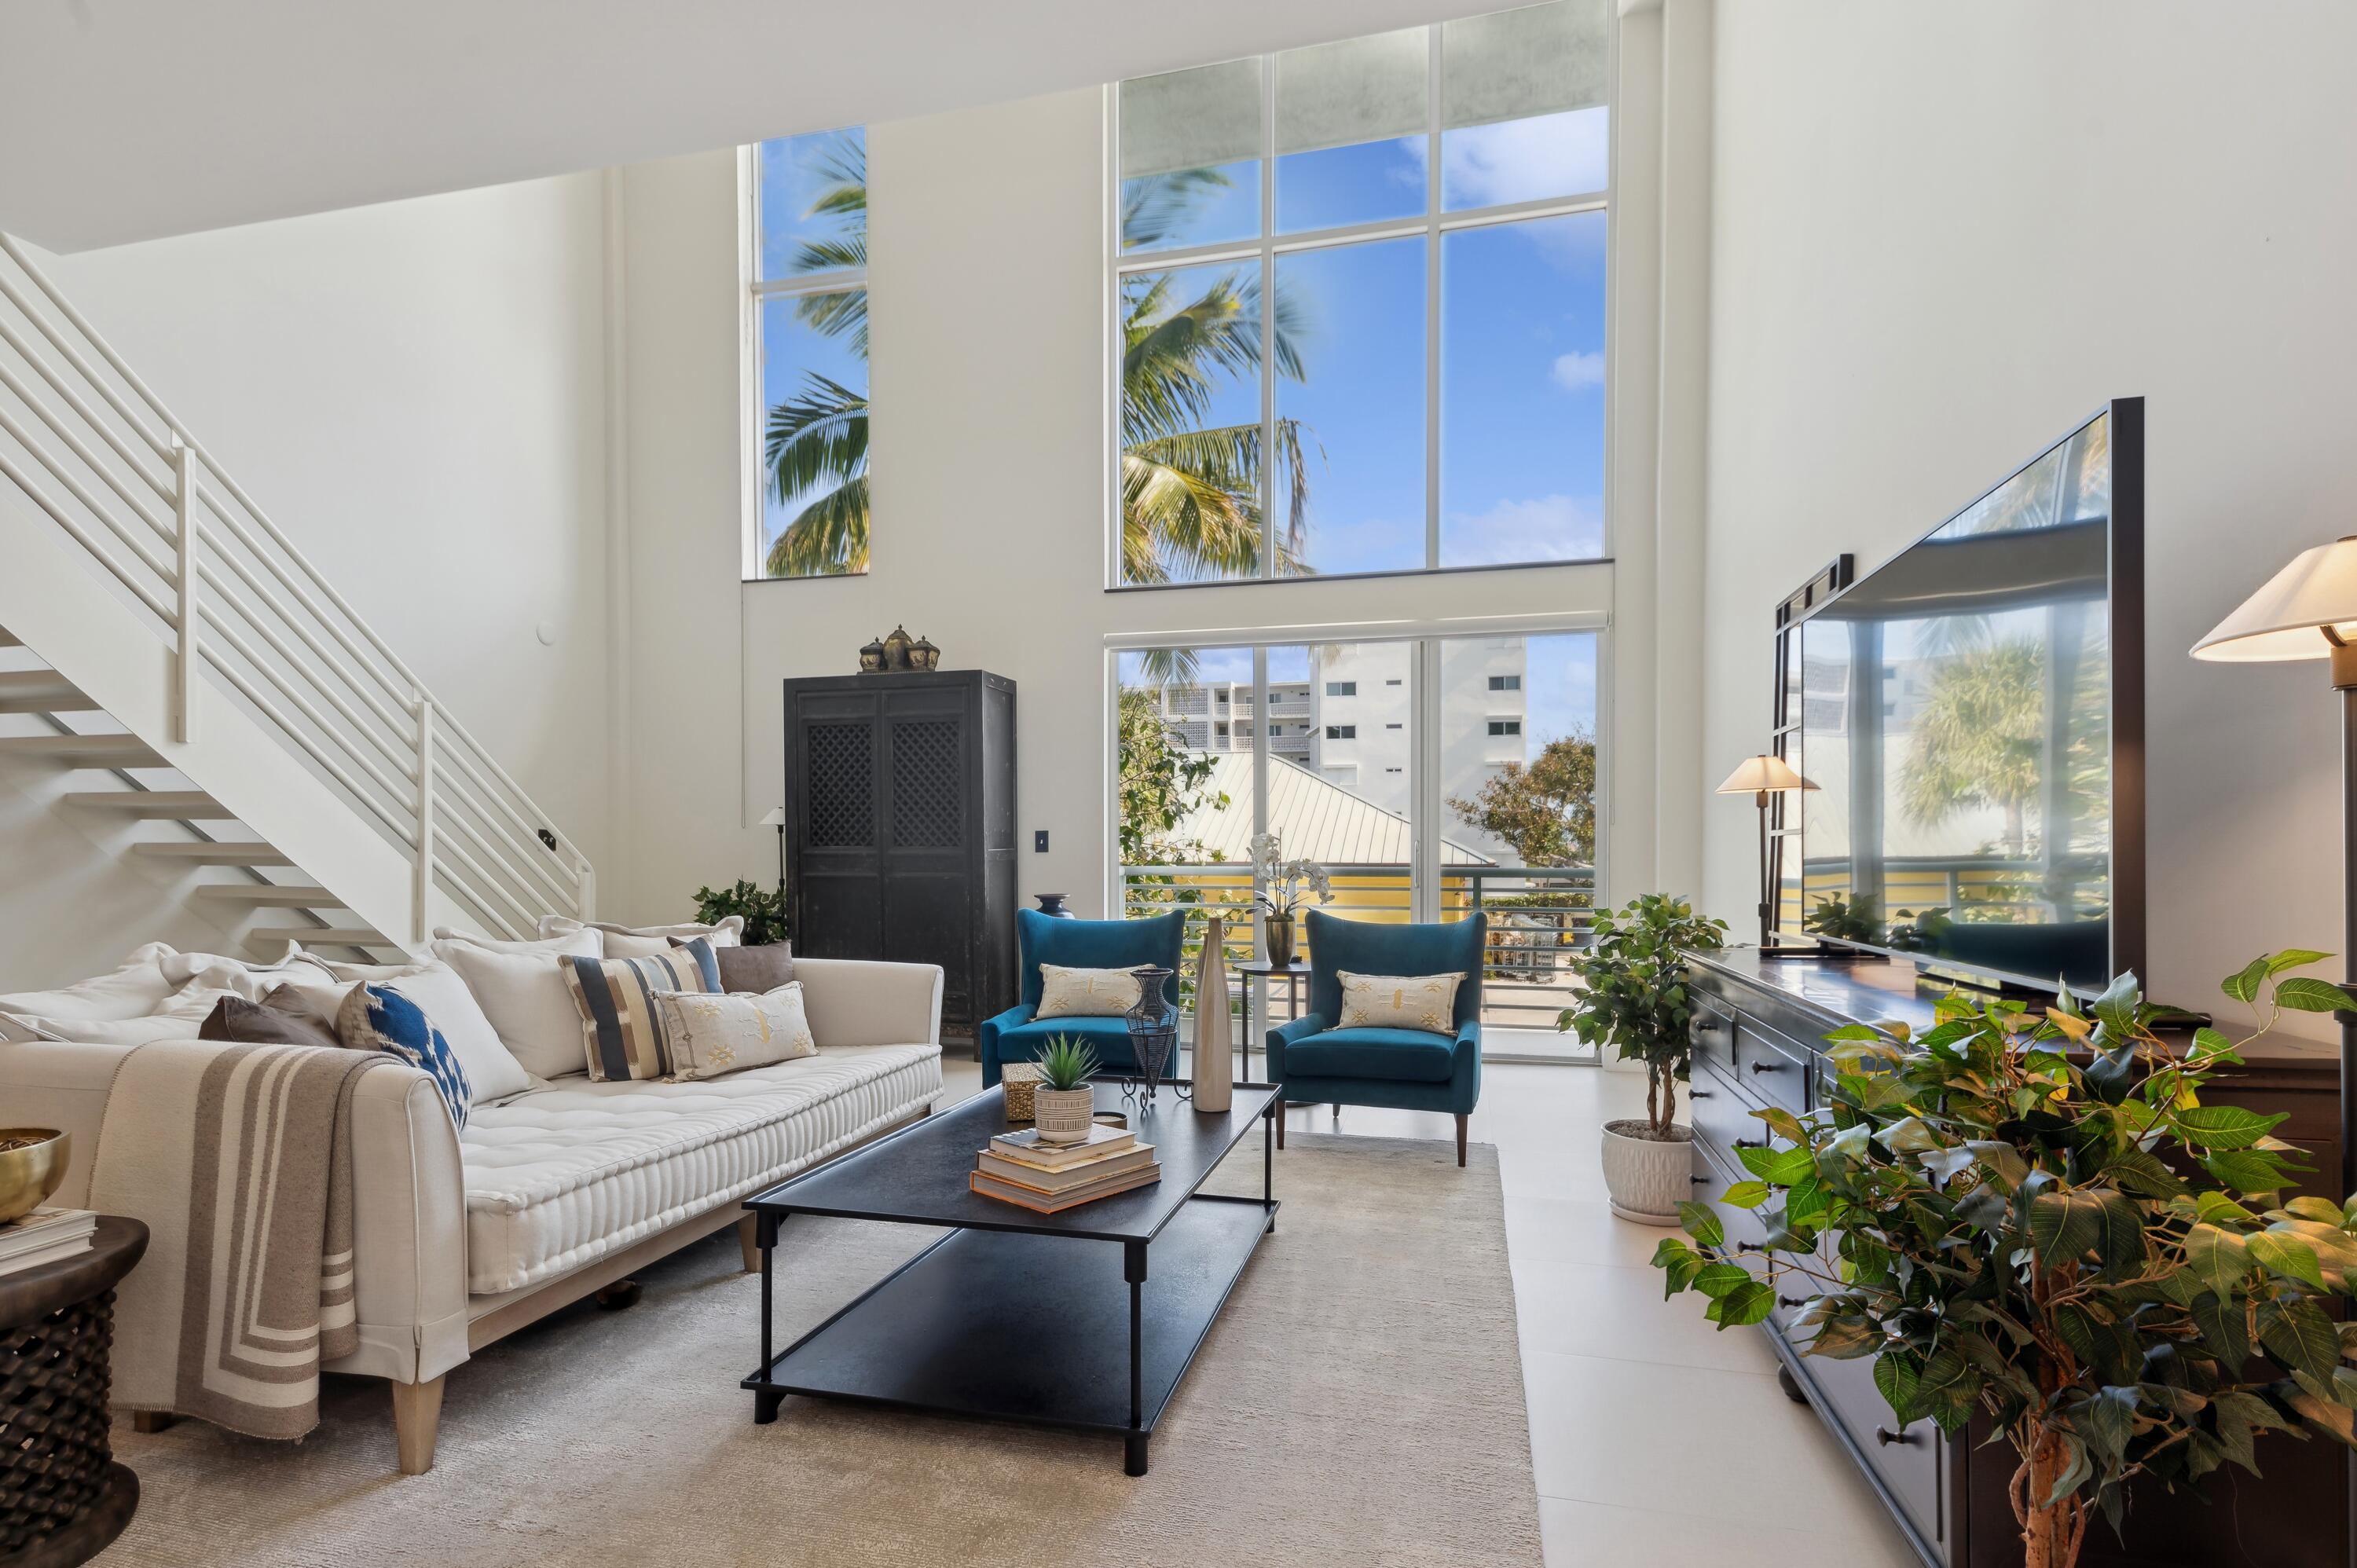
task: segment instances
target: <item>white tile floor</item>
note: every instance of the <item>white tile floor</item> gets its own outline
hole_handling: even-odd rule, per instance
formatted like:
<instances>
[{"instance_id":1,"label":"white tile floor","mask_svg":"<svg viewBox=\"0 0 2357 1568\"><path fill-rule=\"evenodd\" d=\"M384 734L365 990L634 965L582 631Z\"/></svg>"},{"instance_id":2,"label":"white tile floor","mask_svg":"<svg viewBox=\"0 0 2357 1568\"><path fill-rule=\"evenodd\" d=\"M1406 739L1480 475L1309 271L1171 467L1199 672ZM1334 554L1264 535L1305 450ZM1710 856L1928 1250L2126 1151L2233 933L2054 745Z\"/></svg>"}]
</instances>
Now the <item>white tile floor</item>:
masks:
<instances>
[{"instance_id":1,"label":"white tile floor","mask_svg":"<svg viewBox=\"0 0 2357 1568\"><path fill-rule=\"evenodd\" d=\"M1663 1232L1617 1219L1605 1204L1597 1132L1605 1119L1642 1113L1642 1079L1580 1067L1491 1064L1469 1134L1498 1148L1522 1343L1534 1461L1548 1568L1648 1568L1738 1553L1769 1562L1803 1558L1828 1568L1910 1568L1915 1562L1880 1503L1812 1412L1785 1399L1776 1383L1774 1360L1755 1329L1718 1332L1704 1323L1693 1297L1666 1301L1649 1258ZM1454 1140L1453 1118L1438 1114L1346 1108L1338 1130L1328 1107L1297 1107L1287 1114L1289 1130ZM945 1069L952 1094L974 1093L980 1082L975 1064L952 1061Z\"/></svg>"}]
</instances>

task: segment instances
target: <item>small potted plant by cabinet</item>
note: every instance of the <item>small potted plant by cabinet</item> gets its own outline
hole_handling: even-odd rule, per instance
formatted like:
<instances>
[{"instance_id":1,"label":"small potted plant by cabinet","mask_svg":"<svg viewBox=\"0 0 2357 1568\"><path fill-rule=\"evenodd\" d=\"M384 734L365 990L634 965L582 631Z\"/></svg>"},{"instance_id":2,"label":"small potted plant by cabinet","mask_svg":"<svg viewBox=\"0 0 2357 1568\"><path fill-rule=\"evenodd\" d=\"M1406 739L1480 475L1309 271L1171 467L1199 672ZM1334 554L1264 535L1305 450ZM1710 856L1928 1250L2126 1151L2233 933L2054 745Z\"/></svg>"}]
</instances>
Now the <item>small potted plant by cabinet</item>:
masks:
<instances>
[{"instance_id":1,"label":"small potted plant by cabinet","mask_svg":"<svg viewBox=\"0 0 2357 1568\"><path fill-rule=\"evenodd\" d=\"M1600 911L1593 919L1591 942L1571 963L1582 991L1577 1004L1561 1012L1557 1025L1588 1045L1613 1047L1622 1060L1641 1060L1647 1072L1647 1117L1608 1122L1603 1130L1602 1162L1612 1209L1624 1219L1666 1226L1679 1224L1679 1206L1691 1193L1691 1131L1676 1122L1676 1086L1690 1078L1693 1003L1686 983L1685 951L1722 947L1726 923L1697 916L1683 897L1644 894L1617 911Z\"/></svg>"},{"instance_id":2,"label":"small potted plant by cabinet","mask_svg":"<svg viewBox=\"0 0 2357 1568\"><path fill-rule=\"evenodd\" d=\"M1039 1079L1033 1091L1034 1121L1041 1142L1059 1144L1079 1144L1089 1137L1092 1124L1095 1100L1090 1080L1100 1064L1093 1049L1071 1036L1057 1036L1038 1055Z\"/></svg>"}]
</instances>

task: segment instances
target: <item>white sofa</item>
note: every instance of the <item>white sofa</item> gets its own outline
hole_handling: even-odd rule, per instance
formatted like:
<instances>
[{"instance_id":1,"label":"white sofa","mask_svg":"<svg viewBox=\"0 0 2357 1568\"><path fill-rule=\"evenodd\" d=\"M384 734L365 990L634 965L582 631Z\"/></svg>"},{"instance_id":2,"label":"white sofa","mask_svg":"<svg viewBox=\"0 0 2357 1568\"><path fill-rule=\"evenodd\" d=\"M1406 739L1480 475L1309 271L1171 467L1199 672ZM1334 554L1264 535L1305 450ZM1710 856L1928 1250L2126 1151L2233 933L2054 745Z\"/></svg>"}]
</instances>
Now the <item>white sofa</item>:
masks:
<instances>
[{"instance_id":1,"label":"white sofa","mask_svg":"<svg viewBox=\"0 0 2357 1568\"><path fill-rule=\"evenodd\" d=\"M464 1133L456 1132L430 1079L409 1068L362 1078L355 1114L355 1257L360 1349L326 1369L385 1378L392 1383L401 1470L413 1474L430 1468L444 1376L478 1348L733 1221L738 1224L748 1269L758 1266L743 1197L928 1113L942 1085L939 1036L942 971L925 965L797 958L795 967L819 1055L699 1082L591 1082L585 1076L559 1079L472 1110ZM84 1201L114 1069L133 1046L31 1042L0 1045L0 1098L10 1122L70 1132L77 1155L55 1202L74 1207Z\"/></svg>"}]
</instances>

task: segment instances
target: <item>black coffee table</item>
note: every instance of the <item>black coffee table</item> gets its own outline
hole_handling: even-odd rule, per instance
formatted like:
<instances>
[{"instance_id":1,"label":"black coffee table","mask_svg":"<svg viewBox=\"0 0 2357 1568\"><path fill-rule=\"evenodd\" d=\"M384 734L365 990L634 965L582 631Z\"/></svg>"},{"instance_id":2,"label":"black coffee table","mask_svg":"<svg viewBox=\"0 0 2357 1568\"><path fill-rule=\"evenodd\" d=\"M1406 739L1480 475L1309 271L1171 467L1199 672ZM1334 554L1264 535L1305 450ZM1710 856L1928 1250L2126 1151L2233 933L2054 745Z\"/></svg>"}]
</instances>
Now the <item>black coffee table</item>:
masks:
<instances>
[{"instance_id":1,"label":"black coffee table","mask_svg":"<svg viewBox=\"0 0 2357 1568\"><path fill-rule=\"evenodd\" d=\"M1157 1110L1125 1106L1118 1084L1096 1085L1099 1111L1128 1110L1135 1134L1155 1146L1160 1182L1045 1216L971 1192L966 1180L989 1137L1023 1125L1006 1121L1003 1092L995 1088L835 1162L749 1198L762 1259L761 1363L740 1385L756 1393L755 1422L770 1423L789 1393L1123 1436L1126 1474L1146 1475L1150 1434L1252 1253L1275 1224L1272 1154L1275 1088L1237 1084L1229 1112L1200 1113L1166 1091ZM773 1258L781 1219L797 1213L944 1227L946 1235L782 1351L771 1350ZM1200 1193L1200 1186L1257 1122L1264 1135L1264 1193L1258 1199Z\"/></svg>"}]
</instances>

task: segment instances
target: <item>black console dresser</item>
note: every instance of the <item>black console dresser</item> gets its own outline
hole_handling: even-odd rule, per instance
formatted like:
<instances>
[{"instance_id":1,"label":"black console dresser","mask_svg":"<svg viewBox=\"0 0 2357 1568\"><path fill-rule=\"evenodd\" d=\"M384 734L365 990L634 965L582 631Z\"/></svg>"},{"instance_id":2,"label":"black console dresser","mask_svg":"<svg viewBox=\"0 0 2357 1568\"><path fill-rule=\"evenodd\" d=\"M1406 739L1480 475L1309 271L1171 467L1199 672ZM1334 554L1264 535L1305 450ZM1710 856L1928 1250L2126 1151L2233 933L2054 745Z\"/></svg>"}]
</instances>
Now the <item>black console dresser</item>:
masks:
<instances>
[{"instance_id":1,"label":"black console dresser","mask_svg":"<svg viewBox=\"0 0 2357 1568\"><path fill-rule=\"evenodd\" d=\"M805 956L935 963L944 971L942 1026L944 1039L974 1040L980 1022L1013 1004L1017 997L1015 769L1016 685L1007 678L976 670L789 679L783 683L789 916L796 952Z\"/></svg>"},{"instance_id":2,"label":"black console dresser","mask_svg":"<svg viewBox=\"0 0 2357 1568\"><path fill-rule=\"evenodd\" d=\"M1863 955L1854 960L1768 959L1749 947L1692 956L1689 966L1699 1001L1689 1117L1695 1133L1695 1186L1707 1198L1744 1177L1735 1149L1768 1138L1766 1125L1749 1112L1773 1105L1801 1113L1817 1106L1823 1036L1846 1025L1901 1020L1919 1032L1931 1026L1938 989L1919 986L1912 963ZM1986 1430L1951 1444L1929 1420L1894 1431L1892 1413L1872 1383L1870 1359L1835 1361L1801 1356L1786 1331L1806 1297L1785 1295L1762 1327L1783 1366L1788 1391L1803 1394L1872 1483L1925 1563L1943 1568L2007 1568L2021 1562L2021 1545L2006 1492L2016 1460L2011 1446L1985 1447ZM2322 1441L2270 1434L2258 1451L2265 1478L2222 1470L2200 1494L2138 1493L2122 1542L2099 1518L2088 1528L2081 1568L2350 1568L2348 1468L2342 1451ZM2234 1103L2290 1117L2277 1133L2310 1151L2316 1170L2305 1188L2327 1197L2339 1165L2337 1054L2331 1046L2275 1034L2244 1047L2245 1066L2215 1084ZM1764 1232L1754 1212L1719 1205L1730 1245L1756 1245Z\"/></svg>"}]
</instances>

